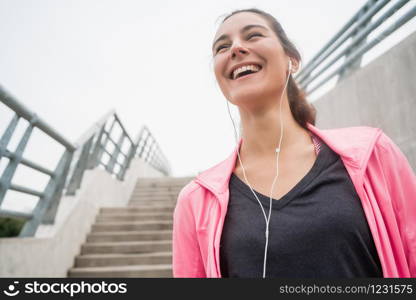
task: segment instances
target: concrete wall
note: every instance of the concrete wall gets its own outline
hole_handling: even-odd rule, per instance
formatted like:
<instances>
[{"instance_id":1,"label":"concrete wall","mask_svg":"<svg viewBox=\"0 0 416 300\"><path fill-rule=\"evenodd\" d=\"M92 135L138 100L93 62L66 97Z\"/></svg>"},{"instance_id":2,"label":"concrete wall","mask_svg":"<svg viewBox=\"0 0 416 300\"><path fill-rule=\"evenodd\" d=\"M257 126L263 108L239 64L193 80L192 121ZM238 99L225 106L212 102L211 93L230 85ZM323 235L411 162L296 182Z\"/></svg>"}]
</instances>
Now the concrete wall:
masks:
<instances>
[{"instance_id":1,"label":"concrete wall","mask_svg":"<svg viewBox=\"0 0 416 300\"><path fill-rule=\"evenodd\" d=\"M41 225L38 229L34 238L0 238L0 277L66 277L68 269L73 266L75 256L80 252L81 246L84 242L97 215L100 207L107 206L126 206L132 193L137 181L141 177L162 177L163 174L155 170L138 157L132 162L123 182L116 180L108 173L100 169L86 171L80 188L75 196L62 198L57 214L55 224L51 225Z\"/></svg>"},{"instance_id":2,"label":"concrete wall","mask_svg":"<svg viewBox=\"0 0 416 300\"><path fill-rule=\"evenodd\" d=\"M337 84L332 90L313 102L318 112L316 126L323 129L364 125L381 128L399 147L408 159L411 166L416 170L416 49L416 31L400 43L361 69L355 72Z\"/></svg>"}]
</instances>

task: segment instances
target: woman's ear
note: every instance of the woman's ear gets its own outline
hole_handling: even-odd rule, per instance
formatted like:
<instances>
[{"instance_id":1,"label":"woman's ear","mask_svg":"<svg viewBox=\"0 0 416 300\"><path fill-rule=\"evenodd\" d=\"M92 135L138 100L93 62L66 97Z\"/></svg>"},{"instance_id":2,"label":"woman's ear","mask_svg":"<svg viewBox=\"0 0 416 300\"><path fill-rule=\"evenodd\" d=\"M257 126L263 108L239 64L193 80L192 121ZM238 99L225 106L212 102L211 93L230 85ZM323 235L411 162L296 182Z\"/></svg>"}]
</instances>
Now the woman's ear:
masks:
<instances>
[{"instance_id":1,"label":"woman's ear","mask_svg":"<svg viewBox=\"0 0 416 300\"><path fill-rule=\"evenodd\" d=\"M295 73L299 70L300 66L300 62L294 58L290 58L292 63L291 72L291 73Z\"/></svg>"}]
</instances>

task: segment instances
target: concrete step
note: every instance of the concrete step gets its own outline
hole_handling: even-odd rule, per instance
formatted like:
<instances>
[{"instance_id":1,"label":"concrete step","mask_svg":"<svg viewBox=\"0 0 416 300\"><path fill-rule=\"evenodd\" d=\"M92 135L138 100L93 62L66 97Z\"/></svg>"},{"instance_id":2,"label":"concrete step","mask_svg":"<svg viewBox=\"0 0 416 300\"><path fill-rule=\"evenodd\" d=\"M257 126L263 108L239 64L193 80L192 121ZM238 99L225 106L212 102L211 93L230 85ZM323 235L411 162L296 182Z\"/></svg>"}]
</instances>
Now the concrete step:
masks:
<instances>
[{"instance_id":1,"label":"concrete step","mask_svg":"<svg viewBox=\"0 0 416 300\"><path fill-rule=\"evenodd\" d=\"M143 187L137 186L133 189L132 193L137 194L135 193L142 194L151 194L155 193L164 194L177 194L182 190L185 185L184 186L174 187L175 188L169 187Z\"/></svg>"},{"instance_id":2,"label":"concrete step","mask_svg":"<svg viewBox=\"0 0 416 300\"><path fill-rule=\"evenodd\" d=\"M147 265L119 266L105 267L83 268L71 268L67 277L124 277L147 278L167 278L172 277L172 268L171 264L163 264L159 265Z\"/></svg>"},{"instance_id":3,"label":"concrete step","mask_svg":"<svg viewBox=\"0 0 416 300\"><path fill-rule=\"evenodd\" d=\"M162 192L179 192L186 184L182 185L170 186L144 186L136 185L134 188L135 193L136 192L149 191L155 192L153 191Z\"/></svg>"},{"instance_id":4,"label":"concrete step","mask_svg":"<svg viewBox=\"0 0 416 300\"><path fill-rule=\"evenodd\" d=\"M177 198L179 194L180 193L163 193L165 194L159 193L134 193L130 196L130 200L132 198L137 198L141 199L145 198L156 199L168 199Z\"/></svg>"},{"instance_id":5,"label":"concrete step","mask_svg":"<svg viewBox=\"0 0 416 300\"><path fill-rule=\"evenodd\" d=\"M173 183L151 182L146 183L140 182L139 182L135 185L135 189L168 189L177 190L182 188L188 184L191 180L188 180L190 181L175 183L171 184Z\"/></svg>"},{"instance_id":6,"label":"concrete step","mask_svg":"<svg viewBox=\"0 0 416 300\"><path fill-rule=\"evenodd\" d=\"M177 193L132 193L130 197L131 198L157 198L164 199L177 198L179 194L179 192Z\"/></svg>"},{"instance_id":7,"label":"concrete step","mask_svg":"<svg viewBox=\"0 0 416 300\"><path fill-rule=\"evenodd\" d=\"M133 195L129 198L132 200L133 199L141 199L158 200L176 200L178 196L179 195L175 195L171 194L173 195Z\"/></svg>"},{"instance_id":8,"label":"concrete step","mask_svg":"<svg viewBox=\"0 0 416 300\"><path fill-rule=\"evenodd\" d=\"M140 200L165 201L176 201L178 197L178 195L165 196L149 195L145 196L132 196L130 197L130 201L133 200Z\"/></svg>"},{"instance_id":9,"label":"concrete step","mask_svg":"<svg viewBox=\"0 0 416 300\"><path fill-rule=\"evenodd\" d=\"M149 179L140 178L138 179L136 184L139 185L155 185L153 184L160 185L165 185L172 186L184 184L191 181L194 178L190 177L192 178L177 179L177 178L169 180L164 179L148 178Z\"/></svg>"},{"instance_id":10,"label":"concrete step","mask_svg":"<svg viewBox=\"0 0 416 300\"><path fill-rule=\"evenodd\" d=\"M134 189L132 194L135 195L137 194L142 195L151 195L156 194L165 195L178 194L181 190L183 188L173 189L154 188L149 188L145 189L141 188L136 188L138 189Z\"/></svg>"},{"instance_id":11,"label":"concrete step","mask_svg":"<svg viewBox=\"0 0 416 300\"><path fill-rule=\"evenodd\" d=\"M96 219L96 223L114 222L118 222L123 221L121 222L132 221L147 221L168 220L172 220L174 214L170 213L129 213L127 214L102 214L98 215Z\"/></svg>"},{"instance_id":12,"label":"concrete step","mask_svg":"<svg viewBox=\"0 0 416 300\"><path fill-rule=\"evenodd\" d=\"M156 197L150 196L148 197L132 197L131 196L130 201L143 201L151 203L158 203L162 205L165 203L167 203L176 202L177 198L176 196L164 197Z\"/></svg>"},{"instance_id":13,"label":"concrete step","mask_svg":"<svg viewBox=\"0 0 416 300\"><path fill-rule=\"evenodd\" d=\"M172 230L148 230L146 231L124 231L118 232L120 231L110 232L102 232L92 233L87 236L87 243L102 242L113 242L144 241L167 240L169 240L172 238Z\"/></svg>"},{"instance_id":14,"label":"concrete step","mask_svg":"<svg viewBox=\"0 0 416 300\"><path fill-rule=\"evenodd\" d=\"M157 177L150 178L152 177L145 178L143 177L138 179L137 182L138 184L155 183L163 183L174 184L186 182L191 180L195 177L191 177L188 176L184 177L163 177L155 178Z\"/></svg>"},{"instance_id":15,"label":"concrete step","mask_svg":"<svg viewBox=\"0 0 416 300\"><path fill-rule=\"evenodd\" d=\"M159 205L161 206L155 205L150 205L136 204L136 202L132 203L134 204L129 204L129 206L127 207L134 208L139 208L141 212L155 212L153 213L160 212L173 212L176 204L177 203L173 204Z\"/></svg>"},{"instance_id":16,"label":"concrete step","mask_svg":"<svg viewBox=\"0 0 416 300\"><path fill-rule=\"evenodd\" d=\"M176 202L174 202L163 204L151 204L140 201L132 201L128 203L129 208L130 207L141 207L142 209L141 213L173 213L173 211L176 205Z\"/></svg>"},{"instance_id":17,"label":"concrete step","mask_svg":"<svg viewBox=\"0 0 416 300\"><path fill-rule=\"evenodd\" d=\"M103 215L106 214L113 214L134 213L144 213L169 212L173 212L173 210L175 206L174 204L169 204L171 205L152 206L144 205L136 205L124 207L101 208L99 213Z\"/></svg>"},{"instance_id":18,"label":"concrete step","mask_svg":"<svg viewBox=\"0 0 416 300\"><path fill-rule=\"evenodd\" d=\"M127 231L150 230L165 230L172 229L172 221L164 221L150 221L128 222L121 222L103 223L105 224L100 223L92 225L92 230L90 231L94 233L97 232L102 232L123 231Z\"/></svg>"},{"instance_id":19,"label":"concrete step","mask_svg":"<svg viewBox=\"0 0 416 300\"><path fill-rule=\"evenodd\" d=\"M135 199L131 199L128 204L129 205L137 206L137 205L141 206L140 205L152 207L163 206L172 206L176 204L176 199L168 200L151 200L141 199L139 200Z\"/></svg>"},{"instance_id":20,"label":"concrete step","mask_svg":"<svg viewBox=\"0 0 416 300\"><path fill-rule=\"evenodd\" d=\"M139 265L162 264L170 264L172 261L172 252L156 252L152 253L130 254L96 254L80 255L76 257L75 262L75 268L94 267L119 266L132 265Z\"/></svg>"},{"instance_id":21,"label":"concrete step","mask_svg":"<svg viewBox=\"0 0 416 300\"><path fill-rule=\"evenodd\" d=\"M170 191L180 191L186 184L181 185L169 186L162 186L158 185L154 186L150 185L146 186L140 185L136 185L134 188L135 191L159 191L163 192Z\"/></svg>"},{"instance_id":22,"label":"concrete step","mask_svg":"<svg viewBox=\"0 0 416 300\"><path fill-rule=\"evenodd\" d=\"M191 181L194 177L190 176L192 177L187 176L187 177L163 177L155 178L157 177L152 178L148 177L149 178L139 178L137 181L138 184L160 183L164 183L172 185L186 182Z\"/></svg>"},{"instance_id":23,"label":"concrete step","mask_svg":"<svg viewBox=\"0 0 416 300\"><path fill-rule=\"evenodd\" d=\"M175 200L162 200L164 201L158 200L147 200L143 199L139 200L133 199L129 201L128 206L135 206L133 207L141 206L151 208L157 207L155 208L162 207L173 207L175 206L177 202L175 198Z\"/></svg>"},{"instance_id":24,"label":"concrete step","mask_svg":"<svg viewBox=\"0 0 416 300\"><path fill-rule=\"evenodd\" d=\"M172 244L171 240L163 240L161 241L150 241L128 242L118 242L96 243L85 243L81 248L81 255L88 254L93 254L126 253L137 253L160 252L172 251Z\"/></svg>"}]
</instances>

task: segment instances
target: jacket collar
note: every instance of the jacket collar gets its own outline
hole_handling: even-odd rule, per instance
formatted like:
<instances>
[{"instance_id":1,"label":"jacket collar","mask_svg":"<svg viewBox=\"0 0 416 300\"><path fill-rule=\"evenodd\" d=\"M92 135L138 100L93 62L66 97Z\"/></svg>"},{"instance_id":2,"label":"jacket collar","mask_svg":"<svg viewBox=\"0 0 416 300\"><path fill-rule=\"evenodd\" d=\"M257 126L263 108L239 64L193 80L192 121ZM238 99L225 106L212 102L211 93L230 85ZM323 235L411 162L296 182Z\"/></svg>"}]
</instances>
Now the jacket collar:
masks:
<instances>
[{"instance_id":1,"label":"jacket collar","mask_svg":"<svg viewBox=\"0 0 416 300\"><path fill-rule=\"evenodd\" d=\"M307 122L308 129L317 136L335 152L341 157L344 163L357 170L364 169L376 140L382 129L365 126L361 126L322 130ZM229 180L234 169L237 157L237 151L243 142L241 137L238 144L228 158L223 161L199 174L195 179L203 184L212 191L221 194L227 191Z\"/></svg>"}]
</instances>

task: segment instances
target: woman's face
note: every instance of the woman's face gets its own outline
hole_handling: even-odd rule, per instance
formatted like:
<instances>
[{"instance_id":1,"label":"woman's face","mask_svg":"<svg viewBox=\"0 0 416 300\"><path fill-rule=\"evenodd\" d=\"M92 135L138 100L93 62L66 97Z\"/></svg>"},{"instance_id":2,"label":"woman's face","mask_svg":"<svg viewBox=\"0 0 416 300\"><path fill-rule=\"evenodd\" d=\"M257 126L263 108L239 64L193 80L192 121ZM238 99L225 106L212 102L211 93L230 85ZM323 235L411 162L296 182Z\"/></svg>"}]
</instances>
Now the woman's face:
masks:
<instances>
[{"instance_id":1,"label":"woman's face","mask_svg":"<svg viewBox=\"0 0 416 300\"><path fill-rule=\"evenodd\" d=\"M278 38L264 18L257 14L248 12L242 12L234 15L225 21L219 28L214 39L213 50L215 76L224 95L228 100L237 105L241 103L258 99L273 99L279 97L285 83L288 67L288 61L289 57L285 54L282 46Z\"/></svg>"}]
</instances>

